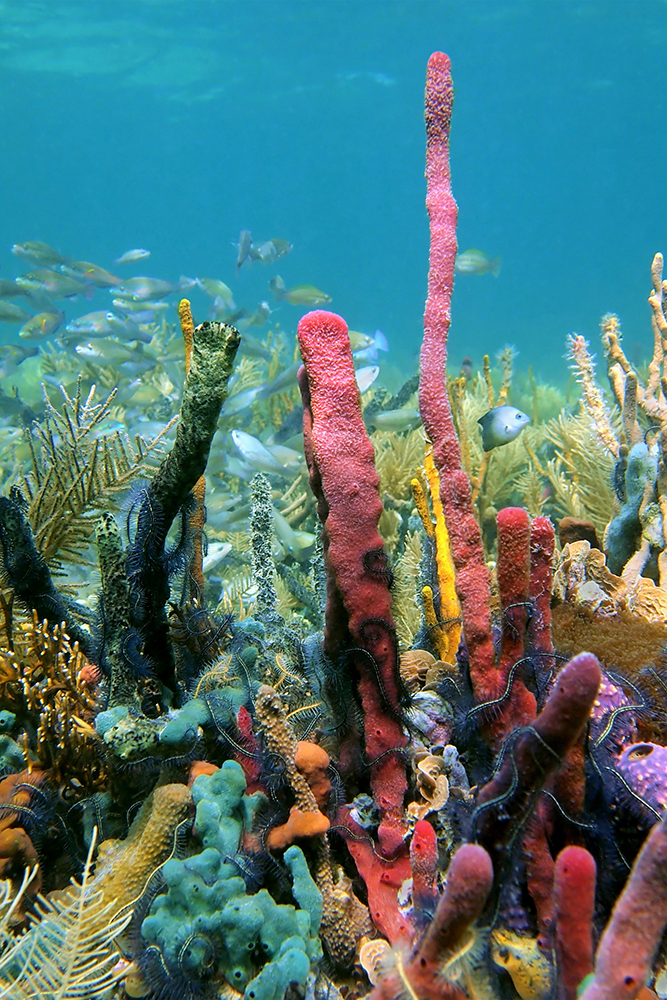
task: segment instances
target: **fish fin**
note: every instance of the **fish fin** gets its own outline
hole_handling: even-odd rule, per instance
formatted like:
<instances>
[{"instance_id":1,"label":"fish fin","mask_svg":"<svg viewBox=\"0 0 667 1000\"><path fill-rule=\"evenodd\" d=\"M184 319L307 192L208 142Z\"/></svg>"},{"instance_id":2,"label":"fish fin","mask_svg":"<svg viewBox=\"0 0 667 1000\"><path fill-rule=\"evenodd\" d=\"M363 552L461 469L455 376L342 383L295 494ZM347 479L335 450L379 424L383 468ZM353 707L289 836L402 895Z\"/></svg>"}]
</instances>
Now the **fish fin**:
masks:
<instances>
[{"instance_id":1,"label":"fish fin","mask_svg":"<svg viewBox=\"0 0 667 1000\"><path fill-rule=\"evenodd\" d=\"M502 256L497 256L491 260L490 264L491 264L490 270L494 277L498 277L501 269L502 263Z\"/></svg>"},{"instance_id":2,"label":"fish fin","mask_svg":"<svg viewBox=\"0 0 667 1000\"><path fill-rule=\"evenodd\" d=\"M274 297L275 301L279 302L285 297L286 287L283 279L278 274L270 280L269 285Z\"/></svg>"},{"instance_id":3,"label":"fish fin","mask_svg":"<svg viewBox=\"0 0 667 1000\"><path fill-rule=\"evenodd\" d=\"M374 343L376 348L384 352L389 352L389 346L387 338L381 330L376 329L374 337Z\"/></svg>"}]
</instances>

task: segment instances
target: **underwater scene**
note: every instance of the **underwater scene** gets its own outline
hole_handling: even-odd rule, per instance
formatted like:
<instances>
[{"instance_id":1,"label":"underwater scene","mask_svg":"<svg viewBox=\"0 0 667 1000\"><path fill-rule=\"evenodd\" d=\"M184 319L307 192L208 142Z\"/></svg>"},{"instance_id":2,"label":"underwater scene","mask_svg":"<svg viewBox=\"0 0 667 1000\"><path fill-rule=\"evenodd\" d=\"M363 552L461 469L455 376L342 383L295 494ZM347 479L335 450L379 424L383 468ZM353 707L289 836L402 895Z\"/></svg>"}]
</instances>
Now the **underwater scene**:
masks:
<instances>
[{"instance_id":1,"label":"underwater scene","mask_svg":"<svg viewBox=\"0 0 667 1000\"><path fill-rule=\"evenodd\" d=\"M0 611L0 1000L667 1000L667 288L662 129L667 3L340 2L0 1L5 207L0 225ZM575 220L564 244L565 205Z\"/></svg>"}]
</instances>

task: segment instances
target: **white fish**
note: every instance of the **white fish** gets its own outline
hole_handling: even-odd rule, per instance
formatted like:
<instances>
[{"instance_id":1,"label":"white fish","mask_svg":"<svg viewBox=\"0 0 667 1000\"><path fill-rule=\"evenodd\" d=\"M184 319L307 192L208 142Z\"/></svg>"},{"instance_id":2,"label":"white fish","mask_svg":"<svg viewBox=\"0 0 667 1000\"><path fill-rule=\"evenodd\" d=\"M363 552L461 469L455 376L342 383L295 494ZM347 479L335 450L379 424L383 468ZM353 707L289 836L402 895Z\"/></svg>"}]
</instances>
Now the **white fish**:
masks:
<instances>
[{"instance_id":1,"label":"white fish","mask_svg":"<svg viewBox=\"0 0 667 1000\"><path fill-rule=\"evenodd\" d=\"M230 543L213 542L209 542L206 554L203 558L203 568L206 573L214 569L230 554L232 547Z\"/></svg>"},{"instance_id":2,"label":"white fish","mask_svg":"<svg viewBox=\"0 0 667 1000\"><path fill-rule=\"evenodd\" d=\"M295 553L300 547L296 536L294 530L282 514L272 507L273 524L276 535L284 547L291 553Z\"/></svg>"},{"instance_id":3,"label":"white fish","mask_svg":"<svg viewBox=\"0 0 667 1000\"><path fill-rule=\"evenodd\" d=\"M378 357L378 351L389 352L389 345L387 339L383 332L377 329L373 337L367 336L369 342L361 348L353 351L353 356L357 361L361 360L369 362L376 361Z\"/></svg>"},{"instance_id":4,"label":"white fish","mask_svg":"<svg viewBox=\"0 0 667 1000\"><path fill-rule=\"evenodd\" d=\"M126 252L120 257L115 260L114 263L121 264L143 260L150 256L150 251L138 248Z\"/></svg>"},{"instance_id":5,"label":"white fish","mask_svg":"<svg viewBox=\"0 0 667 1000\"><path fill-rule=\"evenodd\" d=\"M256 470L267 473L284 474L285 470L271 452L256 438L238 429L233 429L231 434L234 444L245 461Z\"/></svg>"},{"instance_id":6,"label":"white fish","mask_svg":"<svg viewBox=\"0 0 667 1000\"><path fill-rule=\"evenodd\" d=\"M360 394L362 394L368 390L376 379L380 371L379 366L375 365L361 367L355 373L355 377Z\"/></svg>"},{"instance_id":7,"label":"white fish","mask_svg":"<svg viewBox=\"0 0 667 1000\"><path fill-rule=\"evenodd\" d=\"M246 389L230 397L225 401L223 409L223 416L228 416L235 415L250 407L255 400L262 394L263 386L258 386Z\"/></svg>"},{"instance_id":8,"label":"white fish","mask_svg":"<svg viewBox=\"0 0 667 1000\"><path fill-rule=\"evenodd\" d=\"M103 363L112 364L122 361L132 360L133 354L130 348L113 339L100 337L75 345L75 351L79 356L89 361L94 361Z\"/></svg>"},{"instance_id":9,"label":"white fish","mask_svg":"<svg viewBox=\"0 0 667 1000\"><path fill-rule=\"evenodd\" d=\"M218 279L200 278L196 278L196 283L201 290L212 299L220 298L225 303L233 304L233 294L230 288L222 281Z\"/></svg>"},{"instance_id":10,"label":"white fish","mask_svg":"<svg viewBox=\"0 0 667 1000\"><path fill-rule=\"evenodd\" d=\"M304 462L304 456L295 450L283 445L270 445L268 447L271 453L281 465L287 468L297 468Z\"/></svg>"}]
</instances>

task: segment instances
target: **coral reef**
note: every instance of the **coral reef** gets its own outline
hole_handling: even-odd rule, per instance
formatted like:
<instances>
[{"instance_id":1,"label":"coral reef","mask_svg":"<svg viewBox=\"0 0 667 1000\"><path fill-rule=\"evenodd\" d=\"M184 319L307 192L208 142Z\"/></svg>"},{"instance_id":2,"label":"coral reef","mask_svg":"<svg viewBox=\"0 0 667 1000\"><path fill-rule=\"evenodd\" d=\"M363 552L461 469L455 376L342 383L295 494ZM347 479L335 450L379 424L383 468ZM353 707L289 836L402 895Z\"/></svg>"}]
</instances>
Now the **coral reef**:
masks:
<instances>
[{"instance_id":1,"label":"coral reef","mask_svg":"<svg viewBox=\"0 0 667 1000\"><path fill-rule=\"evenodd\" d=\"M334 313L317 310L300 319L295 344L277 326L260 342L246 328L268 318L235 315L244 332L215 318L196 326L187 299L178 308L184 349L164 318L146 331L155 362L140 389L157 433L131 439L119 425L132 411L123 376L104 364L72 373L72 359L44 348L40 371L62 377L62 410L45 394L43 410L15 442L0 448L5 481L0 514L0 996L101 1000L336 1000L442 1000L633 1000L646 987L665 997L660 944L667 921L667 680L666 319L661 255L652 266L653 356L644 374L627 361L615 316L603 318L602 333L611 393L599 386L585 338L570 336L570 359L582 388L578 402L515 371L513 350L451 378L446 369L458 217L448 167L453 90L448 57L436 52L429 61L426 86L427 194L431 247L420 371L395 392L357 385L359 351L378 350ZM532 412L532 425L504 447L484 452L478 420L489 408L511 402ZM94 372L109 394L102 404L82 388ZM242 459L232 455L221 431L229 432Z\"/></svg>"}]
</instances>

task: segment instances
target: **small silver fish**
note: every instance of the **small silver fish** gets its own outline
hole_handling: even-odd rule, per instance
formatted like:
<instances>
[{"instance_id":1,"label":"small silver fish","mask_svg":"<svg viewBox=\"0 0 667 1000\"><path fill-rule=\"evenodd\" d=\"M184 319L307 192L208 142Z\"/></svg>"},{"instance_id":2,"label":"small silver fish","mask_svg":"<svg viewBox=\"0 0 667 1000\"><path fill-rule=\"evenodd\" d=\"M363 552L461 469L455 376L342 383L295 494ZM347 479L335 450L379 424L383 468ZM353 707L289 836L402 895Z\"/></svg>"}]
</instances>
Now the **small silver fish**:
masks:
<instances>
[{"instance_id":1,"label":"small silver fish","mask_svg":"<svg viewBox=\"0 0 667 1000\"><path fill-rule=\"evenodd\" d=\"M294 530L284 517L276 509L272 507L273 527L278 538L285 548L293 554L298 550L299 546Z\"/></svg>"},{"instance_id":2,"label":"small silver fish","mask_svg":"<svg viewBox=\"0 0 667 1000\"><path fill-rule=\"evenodd\" d=\"M132 360L132 351L123 344L109 337L94 338L76 345L75 350L79 356L87 360L110 364L114 364L123 361Z\"/></svg>"},{"instance_id":3,"label":"small silver fish","mask_svg":"<svg viewBox=\"0 0 667 1000\"><path fill-rule=\"evenodd\" d=\"M233 294L230 288L222 280L206 278L197 278L196 283L201 290L212 299L220 298L224 303L233 303Z\"/></svg>"},{"instance_id":4,"label":"small silver fish","mask_svg":"<svg viewBox=\"0 0 667 1000\"><path fill-rule=\"evenodd\" d=\"M121 284L121 279L113 275L105 269L86 261L73 261L61 267L62 272L77 280L82 280L86 282L90 282L98 288L112 288Z\"/></svg>"},{"instance_id":5,"label":"small silver fish","mask_svg":"<svg viewBox=\"0 0 667 1000\"><path fill-rule=\"evenodd\" d=\"M168 282L161 279L139 276L125 281L120 285L114 288L115 295L122 298L127 298L135 301L144 301L150 299L161 299L175 292L180 292L192 287L196 284L195 280L182 276L177 283Z\"/></svg>"},{"instance_id":6,"label":"small silver fish","mask_svg":"<svg viewBox=\"0 0 667 1000\"><path fill-rule=\"evenodd\" d=\"M2 300L0 300L0 321L12 323L25 323L31 318L31 314L27 312L19 306L13 303Z\"/></svg>"},{"instance_id":7,"label":"small silver fish","mask_svg":"<svg viewBox=\"0 0 667 1000\"><path fill-rule=\"evenodd\" d=\"M285 474L284 468L265 446L256 437L234 428L231 433L234 444L245 461L258 471L269 473Z\"/></svg>"},{"instance_id":8,"label":"small silver fish","mask_svg":"<svg viewBox=\"0 0 667 1000\"><path fill-rule=\"evenodd\" d=\"M261 327L266 324L271 314L271 309L266 301L262 301L253 313L247 315L241 318L234 324L240 332L244 332L248 327L253 326Z\"/></svg>"},{"instance_id":9,"label":"small silver fish","mask_svg":"<svg viewBox=\"0 0 667 1000\"><path fill-rule=\"evenodd\" d=\"M353 357L358 361L375 362L378 358L378 351L389 352L389 345L387 339L383 332L377 329L373 338L368 337L369 342L365 347L357 349L353 349Z\"/></svg>"},{"instance_id":10,"label":"small silver fish","mask_svg":"<svg viewBox=\"0 0 667 1000\"><path fill-rule=\"evenodd\" d=\"M244 332L241 338L239 349L240 354L250 357L255 357L263 360L270 361L272 356L271 352L267 346L259 340L246 332Z\"/></svg>"},{"instance_id":11,"label":"small silver fish","mask_svg":"<svg viewBox=\"0 0 667 1000\"><path fill-rule=\"evenodd\" d=\"M65 333L71 335L100 337L112 332L111 327L108 322L108 310L103 310L86 314L76 319L69 321L65 327Z\"/></svg>"},{"instance_id":12,"label":"small silver fish","mask_svg":"<svg viewBox=\"0 0 667 1000\"><path fill-rule=\"evenodd\" d=\"M37 355L40 350L36 347L28 347L24 345L18 345L8 344L0 348L0 379L9 377L19 366L27 358Z\"/></svg>"},{"instance_id":13,"label":"small silver fish","mask_svg":"<svg viewBox=\"0 0 667 1000\"><path fill-rule=\"evenodd\" d=\"M365 393L371 386L379 374L379 366L375 365L361 367L355 373L355 377L360 394Z\"/></svg>"},{"instance_id":14,"label":"small silver fish","mask_svg":"<svg viewBox=\"0 0 667 1000\"><path fill-rule=\"evenodd\" d=\"M219 566L232 551L232 547L230 543L212 542L208 542L206 554L203 558L203 568L206 573L211 572Z\"/></svg>"},{"instance_id":15,"label":"small silver fish","mask_svg":"<svg viewBox=\"0 0 667 1000\"><path fill-rule=\"evenodd\" d=\"M284 280L278 274L268 283L276 302L285 300L296 306L314 306L331 303L332 297L311 285L299 285L287 290Z\"/></svg>"},{"instance_id":16,"label":"small silver fish","mask_svg":"<svg viewBox=\"0 0 667 1000\"><path fill-rule=\"evenodd\" d=\"M48 294L55 298L64 298L82 295L86 298L90 299L94 293L94 286L91 282L87 282L82 278L77 280L68 275L61 272L48 269L39 269L18 277L15 282L23 289L29 292Z\"/></svg>"},{"instance_id":17,"label":"small silver fish","mask_svg":"<svg viewBox=\"0 0 667 1000\"><path fill-rule=\"evenodd\" d=\"M373 416L371 421L375 427L381 430L395 431L398 432L407 430L418 426L421 418L417 410L405 408L378 412Z\"/></svg>"},{"instance_id":18,"label":"small silver fish","mask_svg":"<svg viewBox=\"0 0 667 1000\"><path fill-rule=\"evenodd\" d=\"M238 276L240 269L246 260L250 259L250 255L252 247L252 236L251 231L246 230L242 230L239 237L239 241L237 246L238 252L236 264L236 275Z\"/></svg>"},{"instance_id":19,"label":"small silver fish","mask_svg":"<svg viewBox=\"0 0 667 1000\"><path fill-rule=\"evenodd\" d=\"M291 251L293 245L287 241L277 238L273 238L259 245L252 245L250 252L250 257L263 263L272 263Z\"/></svg>"},{"instance_id":20,"label":"small silver fish","mask_svg":"<svg viewBox=\"0 0 667 1000\"><path fill-rule=\"evenodd\" d=\"M299 468L302 464L305 456L297 451L284 445L278 444L267 446L272 454L280 464L286 468Z\"/></svg>"},{"instance_id":21,"label":"small silver fish","mask_svg":"<svg viewBox=\"0 0 667 1000\"><path fill-rule=\"evenodd\" d=\"M170 308L170 304L163 301L138 300L114 298L111 302L116 310L125 313L141 312L148 310L155 312L166 310Z\"/></svg>"},{"instance_id":22,"label":"small silver fish","mask_svg":"<svg viewBox=\"0 0 667 1000\"><path fill-rule=\"evenodd\" d=\"M65 315L63 312L53 313L43 312L34 316L23 325L19 331L19 336L26 339L40 339L48 337L56 331L65 319Z\"/></svg>"},{"instance_id":23,"label":"small silver fish","mask_svg":"<svg viewBox=\"0 0 667 1000\"><path fill-rule=\"evenodd\" d=\"M0 297L5 298L14 297L23 294L23 289L20 288L13 279L0 279Z\"/></svg>"},{"instance_id":24,"label":"small silver fish","mask_svg":"<svg viewBox=\"0 0 667 1000\"><path fill-rule=\"evenodd\" d=\"M475 249L469 249L456 256L455 263L455 270L460 273L482 275L490 272L496 277L499 275L502 262L502 256L491 258L482 251Z\"/></svg>"},{"instance_id":25,"label":"small silver fish","mask_svg":"<svg viewBox=\"0 0 667 1000\"><path fill-rule=\"evenodd\" d=\"M66 263L67 259L58 251L43 242L37 241L27 241L29 242L14 244L11 252L20 257L33 262L44 264L49 266L53 266Z\"/></svg>"},{"instance_id":26,"label":"small silver fish","mask_svg":"<svg viewBox=\"0 0 667 1000\"><path fill-rule=\"evenodd\" d=\"M119 264L134 262L145 259L150 256L150 251L138 248L126 252L114 261L114 263Z\"/></svg>"},{"instance_id":27,"label":"small silver fish","mask_svg":"<svg viewBox=\"0 0 667 1000\"><path fill-rule=\"evenodd\" d=\"M252 388L248 388L227 398L224 404L223 412L223 416L231 416L239 413L248 408L260 397L264 387L261 385Z\"/></svg>"},{"instance_id":28,"label":"small silver fish","mask_svg":"<svg viewBox=\"0 0 667 1000\"><path fill-rule=\"evenodd\" d=\"M530 419L526 414L512 406L500 406L490 410L479 419L478 423L482 429L482 443L484 451L488 452L497 447L507 444L516 439L525 426L530 423Z\"/></svg>"}]
</instances>

